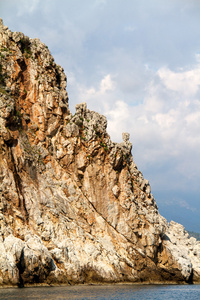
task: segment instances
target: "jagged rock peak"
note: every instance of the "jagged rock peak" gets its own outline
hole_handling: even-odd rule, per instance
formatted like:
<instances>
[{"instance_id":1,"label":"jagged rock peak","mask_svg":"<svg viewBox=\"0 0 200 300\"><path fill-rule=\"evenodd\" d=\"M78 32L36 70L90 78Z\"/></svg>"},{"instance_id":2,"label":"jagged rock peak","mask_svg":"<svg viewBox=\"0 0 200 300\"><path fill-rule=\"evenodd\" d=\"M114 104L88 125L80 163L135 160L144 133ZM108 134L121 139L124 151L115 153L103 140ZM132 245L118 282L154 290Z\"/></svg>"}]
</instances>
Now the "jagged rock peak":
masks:
<instances>
[{"instance_id":1,"label":"jagged rock peak","mask_svg":"<svg viewBox=\"0 0 200 300\"><path fill-rule=\"evenodd\" d=\"M20 32L11 32L7 27L3 26L3 23L1 19L0 28L0 47L1 52L0 63L1 78L0 76L1 92L4 92L4 97L12 96L15 101L13 108L10 114L17 114L21 116L22 127L25 129L34 127L37 132L38 141L43 141L47 132L49 136L55 133L64 120L69 114L68 103L68 98L66 90L66 77L62 68L54 62L54 60L47 46L41 43L39 39L31 39Z\"/></svg>"},{"instance_id":2,"label":"jagged rock peak","mask_svg":"<svg viewBox=\"0 0 200 300\"><path fill-rule=\"evenodd\" d=\"M73 116L68 108L68 99L66 89L66 77L61 67L56 64L47 47L37 39L31 39L19 32L11 32L0 20L0 252L0 285L52 284L62 283L107 282L186 282L198 281L200 277L199 262L199 244L192 240L188 244L184 254L177 249L184 238L183 230L173 223L169 226L166 220L160 215L148 181L137 168L131 153L132 146L130 142L128 133L122 133L122 143L113 143L106 131L107 121L105 117L88 109L85 103L76 105L76 111ZM174 236L172 232L180 232L180 241Z\"/></svg>"}]
</instances>

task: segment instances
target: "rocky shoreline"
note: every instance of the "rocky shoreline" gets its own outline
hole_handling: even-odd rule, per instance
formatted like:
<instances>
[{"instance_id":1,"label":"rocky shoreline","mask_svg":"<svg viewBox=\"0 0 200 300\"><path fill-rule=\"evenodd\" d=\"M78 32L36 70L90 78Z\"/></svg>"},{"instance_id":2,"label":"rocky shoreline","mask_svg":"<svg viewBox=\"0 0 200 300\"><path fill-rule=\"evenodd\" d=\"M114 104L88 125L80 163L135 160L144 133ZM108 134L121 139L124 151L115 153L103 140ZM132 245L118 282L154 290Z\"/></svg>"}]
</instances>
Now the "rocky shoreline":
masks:
<instances>
[{"instance_id":1,"label":"rocky shoreline","mask_svg":"<svg viewBox=\"0 0 200 300\"><path fill-rule=\"evenodd\" d=\"M76 112L73 116L68 107L68 96L66 90L66 76L62 68L56 64L47 46L38 39L31 39L20 32L12 32L0 21L0 198L0 286L14 286L70 284L119 282L142 283L200 283L200 242L190 237L182 225L173 222L169 223L160 215L148 181L137 168L131 152L132 148L128 133L122 133L122 143L113 143L106 131L107 121L105 117L88 109L85 102L76 106Z\"/></svg>"}]
</instances>

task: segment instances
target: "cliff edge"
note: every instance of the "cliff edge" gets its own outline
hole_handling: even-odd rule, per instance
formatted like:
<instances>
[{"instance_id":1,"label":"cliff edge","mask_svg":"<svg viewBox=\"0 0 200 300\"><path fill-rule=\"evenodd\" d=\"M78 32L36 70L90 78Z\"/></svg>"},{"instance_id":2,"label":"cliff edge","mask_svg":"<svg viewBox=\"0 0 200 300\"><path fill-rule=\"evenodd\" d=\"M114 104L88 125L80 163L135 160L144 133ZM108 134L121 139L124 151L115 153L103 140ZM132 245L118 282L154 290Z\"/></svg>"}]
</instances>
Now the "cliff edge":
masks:
<instances>
[{"instance_id":1,"label":"cliff edge","mask_svg":"<svg viewBox=\"0 0 200 300\"><path fill-rule=\"evenodd\" d=\"M66 90L66 77L62 68L56 64L47 47L37 39L31 39L20 32L11 32L0 19L0 254L0 285L11 285L22 286L30 284L48 284L98 282L136 282L159 283L196 282L200 281L200 243L190 237L181 225L173 222L169 225L165 219L160 215L148 181L144 179L133 160L128 133L123 133L121 143L113 143L106 131L107 121L105 117L88 109L85 103L77 105L75 116L68 109L68 98Z\"/></svg>"}]
</instances>

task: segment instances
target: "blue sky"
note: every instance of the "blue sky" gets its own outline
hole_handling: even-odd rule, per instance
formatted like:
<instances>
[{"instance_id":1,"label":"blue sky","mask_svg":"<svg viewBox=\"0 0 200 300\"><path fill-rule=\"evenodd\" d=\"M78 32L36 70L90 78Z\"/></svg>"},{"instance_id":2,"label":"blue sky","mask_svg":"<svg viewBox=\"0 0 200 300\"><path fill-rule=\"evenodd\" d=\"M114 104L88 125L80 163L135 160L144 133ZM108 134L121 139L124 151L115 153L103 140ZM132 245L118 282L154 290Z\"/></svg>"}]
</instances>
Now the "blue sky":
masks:
<instances>
[{"instance_id":1,"label":"blue sky","mask_svg":"<svg viewBox=\"0 0 200 300\"><path fill-rule=\"evenodd\" d=\"M74 112L75 103L87 102L88 108L106 115L108 122L108 131L113 141L120 142L122 132L126 131L130 133L133 146L133 157L138 167L149 181L160 212L168 221L173 220L181 223L189 230L200 231L200 74L200 1L195 0L57 0L0 0L0 16L12 31L21 31L32 38L37 37L48 46L57 63L63 66L68 79L68 88L70 110Z\"/></svg>"}]
</instances>

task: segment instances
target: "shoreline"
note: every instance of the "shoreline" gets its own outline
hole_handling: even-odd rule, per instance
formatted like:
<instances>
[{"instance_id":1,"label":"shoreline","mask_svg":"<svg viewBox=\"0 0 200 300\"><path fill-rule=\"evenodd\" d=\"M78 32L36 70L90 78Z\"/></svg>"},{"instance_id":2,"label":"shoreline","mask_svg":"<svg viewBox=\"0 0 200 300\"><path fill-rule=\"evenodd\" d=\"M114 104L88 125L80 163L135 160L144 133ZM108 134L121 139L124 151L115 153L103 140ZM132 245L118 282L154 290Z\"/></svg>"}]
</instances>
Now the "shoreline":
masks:
<instances>
[{"instance_id":1,"label":"shoreline","mask_svg":"<svg viewBox=\"0 0 200 300\"><path fill-rule=\"evenodd\" d=\"M107 282L103 283L102 282L86 283L71 283L51 284L43 283L31 284L27 284L22 287L20 287L16 285L2 285L1 284L0 289L10 289L12 288L17 289L30 288L47 287L51 288L52 287L72 287L79 286L77 287L84 286L107 286L126 285L141 285L139 286L145 285L143 286L152 285L200 285L200 282L187 283L185 282L174 282L172 281L168 282L164 281L162 282L115 282L111 283Z\"/></svg>"}]
</instances>

